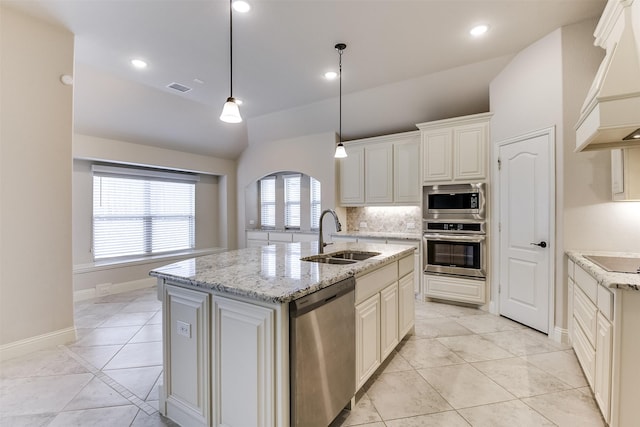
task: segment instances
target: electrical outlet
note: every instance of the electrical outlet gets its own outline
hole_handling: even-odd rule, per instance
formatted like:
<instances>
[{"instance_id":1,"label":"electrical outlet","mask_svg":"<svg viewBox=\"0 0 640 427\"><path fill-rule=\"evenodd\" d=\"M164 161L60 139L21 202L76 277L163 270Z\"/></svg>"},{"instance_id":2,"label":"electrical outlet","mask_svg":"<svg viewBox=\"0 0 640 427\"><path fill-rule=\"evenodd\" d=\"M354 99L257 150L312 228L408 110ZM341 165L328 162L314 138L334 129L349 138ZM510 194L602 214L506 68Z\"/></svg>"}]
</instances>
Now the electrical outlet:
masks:
<instances>
[{"instance_id":1,"label":"electrical outlet","mask_svg":"<svg viewBox=\"0 0 640 427\"><path fill-rule=\"evenodd\" d=\"M188 338L191 338L191 325L188 323L180 321L176 321L177 327L177 334L180 335L184 336Z\"/></svg>"},{"instance_id":2,"label":"electrical outlet","mask_svg":"<svg viewBox=\"0 0 640 427\"><path fill-rule=\"evenodd\" d=\"M415 229L415 223L413 222L408 222L406 226L408 230L409 229L411 230Z\"/></svg>"},{"instance_id":3,"label":"electrical outlet","mask_svg":"<svg viewBox=\"0 0 640 427\"><path fill-rule=\"evenodd\" d=\"M367 223L363 221L364 222L360 222L359 226L361 227L359 228L367 228Z\"/></svg>"}]
</instances>

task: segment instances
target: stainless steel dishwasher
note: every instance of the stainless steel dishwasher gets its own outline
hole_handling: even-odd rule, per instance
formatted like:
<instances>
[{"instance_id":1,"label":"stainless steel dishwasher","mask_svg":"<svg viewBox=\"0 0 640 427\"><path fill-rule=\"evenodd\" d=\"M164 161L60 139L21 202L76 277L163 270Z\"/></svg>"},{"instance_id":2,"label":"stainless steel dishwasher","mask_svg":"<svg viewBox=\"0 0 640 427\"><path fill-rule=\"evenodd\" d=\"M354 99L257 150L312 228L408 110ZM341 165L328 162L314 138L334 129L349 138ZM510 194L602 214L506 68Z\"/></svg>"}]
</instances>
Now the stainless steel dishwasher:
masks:
<instances>
[{"instance_id":1,"label":"stainless steel dishwasher","mask_svg":"<svg viewBox=\"0 0 640 427\"><path fill-rule=\"evenodd\" d=\"M350 401L355 392L355 296L354 291L355 279L351 277L318 291L290 302L290 380L291 402L291 425L295 427L327 427Z\"/></svg>"}]
</instances>

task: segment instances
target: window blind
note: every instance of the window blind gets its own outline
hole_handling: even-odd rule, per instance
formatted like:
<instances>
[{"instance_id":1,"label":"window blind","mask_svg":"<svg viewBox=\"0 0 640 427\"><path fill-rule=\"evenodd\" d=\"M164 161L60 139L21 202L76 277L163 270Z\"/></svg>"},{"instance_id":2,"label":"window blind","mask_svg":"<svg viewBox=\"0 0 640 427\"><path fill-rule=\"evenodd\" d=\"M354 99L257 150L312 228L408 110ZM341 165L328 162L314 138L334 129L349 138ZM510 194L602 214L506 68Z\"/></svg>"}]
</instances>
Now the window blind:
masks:
<instances>
[{"instance_id":1,"label":"window blind","mask_svg":"<svg viewBox=\"0 0 640 427\"><path fill-rule=\"evenodd\" d=\"M286 175L284 178L285 225L285 228L300 228L300 191L301 175Z\"/></svg>"},{"instance_id":2,"label":"window blind","mask_svg":"<svg viewBox=\"0 0 640 427\"><path fill-rule=\"evenodd\" d=\"M319 229L319 221L321 213L321 185L319 181L312 177L310 177L310 203L311 225L311 229Z\"/></svg>"},{"instance_id":3,"label":"window blind","mask_svg":"<svg viewBox=\"0 0 640 427\"><path fill-rule=\"evenodd\" d=\"M93 167L93 251L95 260L118 257L141 256L195 248L195 183L198 176L135 169L111 167Z\"/></svg>"},{"instance_id":4,"label":"window blind","mask_svg":"<svg viewBox=\"0 0 640 427\"><path fill-rule=\"evenodd\" d=\"M271 177L267 177L260 180L260 202L261 206L260 221L263 228L267 227L275 228L276 210L276 195L275 186L276 180L275 175Z\"/></svg>"}]
</instances>

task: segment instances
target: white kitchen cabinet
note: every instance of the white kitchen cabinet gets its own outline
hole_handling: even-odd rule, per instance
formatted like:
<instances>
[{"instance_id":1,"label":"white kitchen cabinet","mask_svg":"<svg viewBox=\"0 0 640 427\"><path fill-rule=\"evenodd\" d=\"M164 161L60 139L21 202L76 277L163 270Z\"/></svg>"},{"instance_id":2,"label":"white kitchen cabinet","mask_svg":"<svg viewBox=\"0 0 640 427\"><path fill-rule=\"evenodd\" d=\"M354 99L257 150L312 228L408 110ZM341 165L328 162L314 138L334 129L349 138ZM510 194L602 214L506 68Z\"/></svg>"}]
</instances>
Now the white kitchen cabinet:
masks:
<instances>
[{"instance_id":1,"label":"white kitchen cabinet","mask_svg":"<svg viewBox=\"0 0 640 427\"><path fill-rule=\"evenodd\" d=\"M355 307L356 315L356 389L359 389L373 373L381 363L380 354L380 295L377 293Z\"/></svg>"},{"instance_id":2,"label":"white kitchen cabinet","mask_svg":"<svg viewBox=\"0 0 640 427\"><path fill-rule=\"evenodd\" d=\"M387 244L413 245L416 248L414 254L413 277L414 295L421 297L422 296L421 281L422 276L421 272L422 267L421 244L417 241L405 240L401 240L387 239Z\"/></svg>"},{"instance_id":3,"label":"white kitchen cabinet","mask_svg":"<svg viewBox=\"0 0 640 427\"><path fill-rule=\"evenodd\" d=\"M403 141L395 141L393 144L393 181L394 188L393 193L393 201L399 204L401 203L414 204L420 203L421 197L420 170L420 140L418 135Z\"/></svg>"},{"instance_id":4,"label":"white kitchen cabinet","mask_svg":"<svg viewBox=\"0 0 640 427\"><path fill-rule=\"evenodd\" d=\"M396 281L380 292L380 305L381 347L381 360L384 360L393 350L399 342L398 335L399 331L398 288L397 282Z\"/></svg>"},{"instance_id":5,"label":"white kitchen cabinet","mask_svg":"<svg viewBox=\"0 0 640 427\"><path fill-rule=\"evenodd\" d=\"M488 155L487 146L489 139L489 123L491 112L419 124L417 126L421 130L423 171L422 176L424 184L452 182L473 182L485 180Z\"/></svg>"},{"instance_id":6,"label":"white kitchen cabinet","mask_svg":"<svg viewBox=\"0 0 640 427\"><path fill-rule=\"evenodd\" d=\"M263 231L259 230L253 231L246 231L246 247L254 247L265 246L269 244L269 235L268 231Z\"/></svg>"},{"instance_id":7,"label":"white kitchen cabinet","mask_svg":"<svg viewBox=\"0 0 640 427\"><path fill-rule=\"evenodd\" d=\"M600 408L606 422L609 423L610 419L611 376L612 364L613 342L613 328L611 323L602 313L598 313L597 318L597 332L595 352L594 396Z\"/></svg>"},{"instance_id":8,"label":"white kitchen cabinet","mask_svg":"<svg viewBox=\"0 0 640 427\"><path fill-rule=\"evenodd\" d=\"M163 383L160 400L160 409L162 413L182 425L207 426L211 425L210 339L209 325L210 313L210 294L165 284L163 300L163 322L164 362Z\"/></svg>"},{"instance_id":9,"label":"white kitchen cabinet","mask_svg":"<svg viewBox=\"0 0 640 427\"><path fill-rule=\"evenodd\" d=\"M340 201L342 206L356 206L364 204L365 200L365 154L363 145L356 145L348 144L346 149L348 157L339 159L339 168L340 176L339 180L340 190Z\"/></svg>"},{"instance_id":10,"label":"white kitchen cabinet","mask_svg":"<svg viewBox=\"0 0 640 427\"><path fill-rule=\"evenodd\" d=\"M212 322L213 352L212 356L214 409L215 416L214 426L273 426L275 417L275 355L275 309L256 305L220 296L213 296Z\"/></svg>"},{"instance_id":11,"label":"white kitchen cabinet","mask_svg":"<svg viewBox=\"0 0 640 427\"><path fill-rule=\"evenodd\" d=\"M392 352L402 338L410 331L414 324L413 295L413 256L407 256L364 275L356 278L355 294L356 324L356 390L362 387L365 383L382 363ZM399 278L404 286L399 288Z\"/></svg>"},{"instance_id":12,"label":"white kitchen cabinet","mask_svg":"<svg viewBox=\"0 0 640 427\"><path fill-rule=\"evenodd\" d=\"M424 293L426 297L463 302L477 304L485 304L486 300L486 284L485 280L479 280L424 274Z\"/></svg>"},{"instance_id":13,"label":"white kitchen cabinet","mask_svg":"<svg viewBox=\"0 0 640 427\"><path fill-rule=\"evenodd\" d=\"M394 198L393 193L394 186L393 181L393 146L390 144L379 143L365 146L365 202L370 203L381 204L392 203Z\"/></svg>"},{"instance_id":14,"label":"white kitchen cabinet","mask_svg":"<svg viewBox=\"0 0 640 427\"><path fill-rule=\"evenodd\" d=\"M611 150L611 166L612 188L612 198L616 201L636 201L640 200L640 148L627 148L623 149L615 149Z\"/></svg>"},{"instance_id":15,"label":"white kitchen cabinet","mask_svg":"<svg viewBox=\"0 0 640 427\"><path fill-rule=\"evenodd\" d=\"M398 323L399 331L399 337L403 337L414 327L415 319L414 313L415 309L414 277L414 276L418 274L414 271L399 280L398 289L398 295L399 305L398 303L399 319Z\"/></svg>"},{"instance_id":16,"label":"white kitchen cabinet","mask_svg":"<svg viewBox=\"0 0 640 427\"><path fill-rule=\"evenodd\" d=\"M419 152L420 148L420 134L416 131L351 141L345 144L348 157L340 160L340 205L345 206L380 205L419 205L421 196Z\"/></svg>"}]
</instances>

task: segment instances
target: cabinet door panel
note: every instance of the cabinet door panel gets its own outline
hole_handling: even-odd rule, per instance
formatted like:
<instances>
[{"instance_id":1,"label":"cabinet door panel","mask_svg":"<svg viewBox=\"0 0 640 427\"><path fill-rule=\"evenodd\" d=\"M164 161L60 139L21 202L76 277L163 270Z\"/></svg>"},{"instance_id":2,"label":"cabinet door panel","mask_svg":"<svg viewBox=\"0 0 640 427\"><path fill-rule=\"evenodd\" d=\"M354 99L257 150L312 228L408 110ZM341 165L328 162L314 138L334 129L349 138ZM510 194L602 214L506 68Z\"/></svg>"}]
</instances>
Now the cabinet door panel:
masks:
<instances>
[{"instance_id":1,"label":"cabinet door panel","mask_svg":"<svg viewBox=\"0 0 640 427\"><path fill-rule=\"evenodd\" d=\"M398 324L398 283L394 282L393 284L382 290L380 294L381 308L381 360L384 360L393 350L399 341L398 338L399 329Z\"/></svg>"},{"instance_id":2,"label":"cabinet door panel","mask_svg":"<svg viewBox=\"0 0 640 427\"><path fill-rule=\"evenodd\" d=\"M429 132L424 132L422 136L423 154L423 181L426 183L436 181L451 181L453 178L451 154L452 154L452 133L450 128Z\"/></svg>"},{"instance_id":3,"label":"cabinet door panel","mask_svg":"<svg viewBox=\"0 0 640 427\"><path fill-rule=\"evenodd\" d=\"M361 387L381 363L380 352L380 299L379 294L378 293L356 306L356 377L357 390Z\"/></svg>"},{"instance_id":4,"label":"cabinet door panel","mask_svg":"<svg viewBox=\"0 0 640 427\"><path fill-rule=\"evenodd\" d=\"M274 382L275 368L274 351L274 310L222 297L216 296L213 300L213 315L212 324L214 344L213 354L215 413L215 425L234 426L262 426L266 427L274 425Z\"/></svg>"},{"instance_id":5,"label":"cabinet door panel","mask_svg":"<svg viewBox=\"0 0 640 427\"><path fill-rule=\"evenodd\" d=\"M611 323L600 313L598 313L597 325L597 333L595 359L594 395L604 418L607 424L610 420L611 375L612 361L613 329Z\"/></svg>"},{"instance_id":6,"label":"cabinet door panel","mask_svg":"<svg viewBox=\"0 0 640 427\"><path fill-rule=\"evenodd\" d=\"M462 126L454 129L453 146L454 152L453 156L454 162L454 180L459 181L481 180L485 178L486 150L486 140L487 124L476 124L474 125Z\"/></svg>"},{"instance_id":7,"label":"cabinet door panel","mask_svg":"<svg viewBox=\"0 0 640 427\"><path fill-rule=\"evenodd\" d=\"M365 201L368 203L393 203L393 150L391 144L380 144L365 148Z\"/></svg>"},{"instance_id":8,"label":"cabinet door panel","mask_svg":"<svg viewBox=\"0 0 640 427\"><path fill-rule=\"evenodd\" d=\"M364 147L347 147L348 157L340 159L340 200L342 205L361 205L365 202L364 184L365 164L364 151Z\"/></svg>"},{"instance_id":9,"label":"cabinet door panel","mask_svg":"<svg viewBox=\"0 0 640 427\"><path fill-rule=\"evenodd\" d=\"M400 279L399 284L399 339L402 339L411 329L414 325L414 307L415 303L414 284L414 276L416 272L409 274Z\"/></svg>"},{"instance_id":10,"label":"cabinet door panel","mask_svg":"<svg viewBox=\"0 0 640 427\"><path fill-rule=\"evenodd\" d=\"M420 203L420 174L419 170L420 162L420 145L418 137L413 140L394 143L393 163L394 183L394 202L403 203Z\"/></svg>"}]
</instances>

